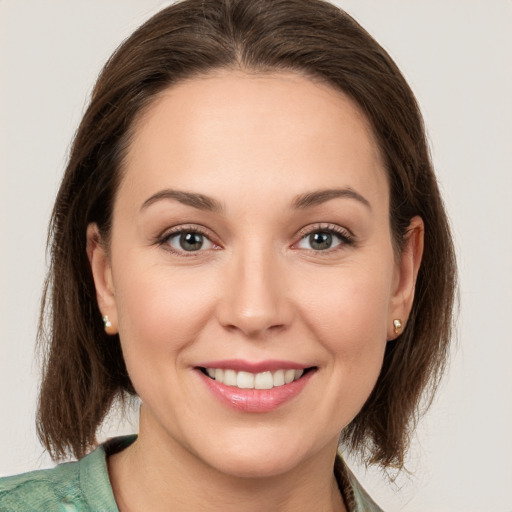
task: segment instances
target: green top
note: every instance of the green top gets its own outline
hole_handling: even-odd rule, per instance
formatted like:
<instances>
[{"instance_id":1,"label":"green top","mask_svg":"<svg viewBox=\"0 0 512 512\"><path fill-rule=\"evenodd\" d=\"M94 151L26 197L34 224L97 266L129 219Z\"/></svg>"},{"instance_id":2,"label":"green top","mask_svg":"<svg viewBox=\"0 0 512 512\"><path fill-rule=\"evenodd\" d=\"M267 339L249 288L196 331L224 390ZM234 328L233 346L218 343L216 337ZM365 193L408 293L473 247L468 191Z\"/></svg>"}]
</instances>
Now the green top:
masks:
<instances>
[{"instance_id":1,"label":"green top","mask_svg":"<svg viewBox=\"0 0 512 512\"><path fill-rule=\"evenodd\" d=\"M137 436L133 435L111 439L77 462L63 463L51 469L40 470L0 479L0 512L32 512L36 511L53 512L119 512L114 497L109 479L106 460L107 456L120 451L133 443ZM339 456L336 461L335 472L338 483L349 512L383 512L367 494Z\"/></svg>"}]
</instances>

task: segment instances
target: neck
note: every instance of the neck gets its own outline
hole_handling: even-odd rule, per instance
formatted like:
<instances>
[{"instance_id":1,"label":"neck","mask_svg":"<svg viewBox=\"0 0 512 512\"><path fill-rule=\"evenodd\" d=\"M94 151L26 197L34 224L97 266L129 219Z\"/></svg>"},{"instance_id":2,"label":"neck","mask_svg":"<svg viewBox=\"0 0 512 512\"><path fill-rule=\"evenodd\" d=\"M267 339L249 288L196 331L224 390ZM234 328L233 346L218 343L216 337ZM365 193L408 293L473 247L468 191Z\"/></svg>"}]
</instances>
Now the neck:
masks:
<instances>
[{"instance_id":1,"label":"neck","mask_svg":"<svg viewBox=\"0 0 512 512\"><path fill-rule=\"evenodd\" d=\"M337 443L325 447L319 454L288 471L273 476L243 477L224 473L209 465L177 443L172 441L165 433L146 432L144 422L141 421L139 437L133 444L121 452L108 458L109 471L115 498L120 512L136 512L144 510L152 510L156 512L200 510L204 512L229 512L243 510L247 512L260 512L264 510L286 512L309 512L313 510L329 512L346 512L334 475L333 469Z\"/></svg>"}]
</instances>

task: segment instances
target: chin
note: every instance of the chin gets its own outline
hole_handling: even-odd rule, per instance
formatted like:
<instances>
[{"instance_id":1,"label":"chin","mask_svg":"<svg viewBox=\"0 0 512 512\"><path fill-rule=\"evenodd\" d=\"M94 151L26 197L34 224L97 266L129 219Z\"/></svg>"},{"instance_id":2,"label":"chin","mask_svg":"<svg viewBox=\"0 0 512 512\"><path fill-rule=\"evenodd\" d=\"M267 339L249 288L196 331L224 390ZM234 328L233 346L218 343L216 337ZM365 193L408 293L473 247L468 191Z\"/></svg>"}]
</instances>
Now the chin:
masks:
<instances>
[{"instance_id":1,"label":"chin","mask_svg":"<svg viewBox=\"0 0 512 512\"><path fill-rule=\"evenodd\" d=\"M265 441L256 438L244 443L231 443L227 448L225 443L220 443L216 449L198 455L213 468L226 475L243 478L267 478L285 474L300 466L302 462L308 459L308 454L304 443L289 443Z\"/></svg>"},{"instance_id":2,"label":"chin","mask_svg":"<svg viewBox=\"0 0 512 512\"><path fill-rule=\"evenodd\" d=\"M284 454L276 454L273 458L258 456L260 457L249 457L244 454L238 454L234 457L227 457L220 461L217 460L214 466L217 470L223 473L234 477L245 478L266 478L275 477L291 471L299 464L299 459L292 457L288 457Z\"/></svg>"}]
</instances>

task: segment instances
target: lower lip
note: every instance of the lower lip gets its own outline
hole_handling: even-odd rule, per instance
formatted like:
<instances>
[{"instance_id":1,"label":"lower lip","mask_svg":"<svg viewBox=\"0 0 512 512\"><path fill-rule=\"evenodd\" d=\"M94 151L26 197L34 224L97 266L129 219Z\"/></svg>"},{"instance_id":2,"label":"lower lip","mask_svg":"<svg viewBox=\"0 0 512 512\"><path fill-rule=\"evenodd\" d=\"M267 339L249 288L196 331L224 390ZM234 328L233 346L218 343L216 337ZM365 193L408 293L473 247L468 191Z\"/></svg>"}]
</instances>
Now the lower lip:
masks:
<instances>
[{"instance_id":1,"label":"lower lip","mask_svg":"<svg viewBox=\"0 0 512 512\"><path fill-rule=\"evenodd\" d=\"M298 380L291 383L269 389L242 389L237 387L225 385L207 376L202 371L197 370L203 381L216 398L226 405L234 409L246 412L260 413L272 411L296 397L303 389L308 382L314 371L310 370Z\"/></svg>"}]
</instances>

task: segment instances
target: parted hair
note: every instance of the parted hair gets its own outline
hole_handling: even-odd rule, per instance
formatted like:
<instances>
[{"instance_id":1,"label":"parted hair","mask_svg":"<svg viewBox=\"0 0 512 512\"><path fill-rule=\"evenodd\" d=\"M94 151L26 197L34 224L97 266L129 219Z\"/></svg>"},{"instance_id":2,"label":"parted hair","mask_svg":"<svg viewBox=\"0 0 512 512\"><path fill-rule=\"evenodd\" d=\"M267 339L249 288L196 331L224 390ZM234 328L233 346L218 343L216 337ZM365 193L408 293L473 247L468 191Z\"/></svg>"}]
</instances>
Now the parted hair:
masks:
<instances>
[{"instance_id":1,"label":"parted hair","mask_svg":"<svg viewBox=\"0 0 512 512\"><path fill-rule=\"evenodd\" d=\"M412 91L386 51L348 14L324 0L182 0L157 13L121 44L102 69L70 150L69 161L53 208L48 237L50 263L42 300L38 341L45 357L37 418L38 436L56 461L71 455L79 458L95 446L97 430L116 399L136 394L124 364L119 337L105 335L86 249L86 230L89 223L97 223L102 238L108 245L114 198L122 176L122 167L136 119L161 92L182 80L203 76L217 69L234 69L254 73L295 71L326 82L354 100L369 120L386 166L390 192L389 218L395 251L399 257L412 216L421 216L425 225L423 257L416 284L414 303L405 328L397 339L387 343L382 370L372 393L354 420L341 433L341 444L370 463L400 468L419 414L429 405L446 364L451 338L456 287L456 262L448 221L431 162L422 117Z\"/></svg>"}]
</instances>

